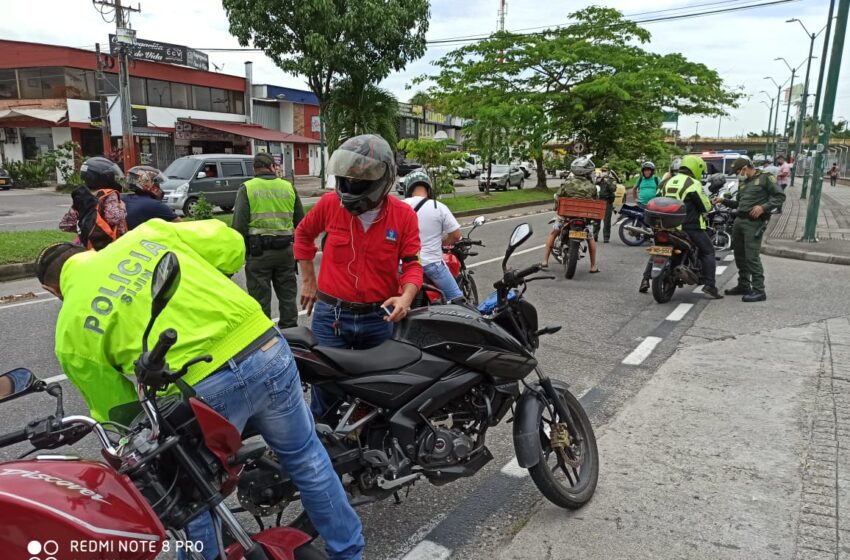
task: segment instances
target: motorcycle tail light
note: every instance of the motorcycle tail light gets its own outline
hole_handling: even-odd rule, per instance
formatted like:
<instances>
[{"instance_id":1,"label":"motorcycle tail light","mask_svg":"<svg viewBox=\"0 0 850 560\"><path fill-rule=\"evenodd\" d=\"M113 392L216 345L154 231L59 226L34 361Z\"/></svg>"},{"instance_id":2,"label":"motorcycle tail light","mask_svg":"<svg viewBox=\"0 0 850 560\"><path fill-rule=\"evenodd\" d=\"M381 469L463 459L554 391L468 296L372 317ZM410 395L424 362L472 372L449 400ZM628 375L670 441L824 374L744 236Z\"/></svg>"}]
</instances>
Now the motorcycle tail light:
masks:
<instances>
[{"instance_id":1,"label":"motorcycle tail light","mask_svg":"<svg viewBox=\"0 0 850 560\"><path fill-rule=\"evenodd\" d=\"M580 220L576 220L575 222L574 220L574 225L578 227L584 227L584 222Z\"/></svg>"},{"instance_id":2,"label":"motorcycle tail light","mask_svg":"<svg viewBox=\"0 0 850 560\"><path fill-rule=\"evenodd\" d=\"M662 243L669 243L670 239L668 234L664 232L658 232L656 236L656 241Z\"/></svg>"}]
</instances>

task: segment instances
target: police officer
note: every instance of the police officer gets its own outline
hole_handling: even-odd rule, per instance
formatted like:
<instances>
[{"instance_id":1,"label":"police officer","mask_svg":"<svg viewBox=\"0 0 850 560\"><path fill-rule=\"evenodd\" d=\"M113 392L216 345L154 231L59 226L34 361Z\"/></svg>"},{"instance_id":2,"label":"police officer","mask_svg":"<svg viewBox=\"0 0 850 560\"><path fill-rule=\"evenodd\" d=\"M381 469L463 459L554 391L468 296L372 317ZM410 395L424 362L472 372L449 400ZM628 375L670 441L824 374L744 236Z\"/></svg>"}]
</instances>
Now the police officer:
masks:
<instances>
[{"instance_id":1,"label":"police officer","mask_svg":"<svg viewBox=\"0 0 850 560\"><path fill-rule=\"evenodd\" d=\"M246 272L248 293L259 302L265 314L270 317L271 285L278 299L280 316L278 324L282 329L297 326L298 313L296 304L297 288L292 243L295 228L304 216L303 206L292 184L278 177L273 156L267 153L257 153L253 162L255 177L245 182L237 192L232 225L245 239L247 251Z\"/></svg>"},{"instance_id":2,"label":"police officer","mask_svg":"<svg viewBox=\"0 0 850 560\"><path fill-rule=\"evenodd\" d=\"M612 216L617 187L614 176L611 173L608 164L604 164L601 168L601 174L597 181L599 189L599 199L604 200L606 203L603 226L603 240L605 244L610 242Z\"/></svg>"},{"instance_id":3,"label":"police officer","mask_svg":"<svg viewBox=\"0 0 850 560\"><path fill-rule=\"evenodd\" d=\"M734 223L732 235L732 246L739 277L737 287L725 290L725 295L741 295L744 302L766 301L763 267L760 258L760 250L763 236L771 211L781 207L785 199L785 194L778 185L775 177L770 173L756 169L748 157L739 157L732 163L732 170L739 176L739 184L735 200L729 194L714 200L737 210L737 218Z\"/></svg>"},{"instance_id":4,"label":"police officer","mask_svg":"<svg viewBox=\"0 0 850 560\"><path fill-rule=\"evenodd\" d=\"M707 222L704 215L712 209L712 203L704 191L701 179L707 168L703 159L695 155L686 155L681 160L678 173L660 184L658 190L658 195L676 199L684 203L687 213L686 221L683 225L683 229L697 248L701 264L702 277L700 281L703 285L703 293L712 299L719 299L723 297L717 289L715 279L716 264L714 246L706 232ZM645 274L641 287L642 293L647 282Z\"/></svg>"}]
</instances>

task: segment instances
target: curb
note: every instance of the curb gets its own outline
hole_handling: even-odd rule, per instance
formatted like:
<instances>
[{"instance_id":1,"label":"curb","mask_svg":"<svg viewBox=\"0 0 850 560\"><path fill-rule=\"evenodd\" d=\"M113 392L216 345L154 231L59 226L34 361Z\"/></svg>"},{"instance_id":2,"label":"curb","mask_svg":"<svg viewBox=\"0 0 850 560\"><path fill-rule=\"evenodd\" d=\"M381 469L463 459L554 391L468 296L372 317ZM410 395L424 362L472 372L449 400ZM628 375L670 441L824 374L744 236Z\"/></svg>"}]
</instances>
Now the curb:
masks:
<instances>
[{"instance_id":1,"label":"curb","mask_svg":"<svg viewBox=\"0 0 850 560\"><path fill-rule=\"evenodd\" d=\"M552 200L542 200L540 201L532 201L501 206L497 206L486 208L474 209L453 213L455 217L464 217L484 215L493 213L537 206L552 206Z\"/></svg>"},{"instance_id":2,"label":"curb","mask_svg":"<svg viewBox=\"0 0 850 560\"><path fill-rule=\"evenodd\" d=\"M26 263L17 263L4 265L0 265L0 282L30 277L35 276L35 262L30 262Z\"/></svg>"},{"instance_id":3,"label":"curb","mask_svg":"<svg viewBox=\"0 0 850 560\"><path fill-rule=\"evenodd\" d=\"M850 256L810 251L806 251L774 246L767 242L762 245L761 252L764 254L776 257L831 264L845 265L850 266Z\"/></svg>"}]
</instances>

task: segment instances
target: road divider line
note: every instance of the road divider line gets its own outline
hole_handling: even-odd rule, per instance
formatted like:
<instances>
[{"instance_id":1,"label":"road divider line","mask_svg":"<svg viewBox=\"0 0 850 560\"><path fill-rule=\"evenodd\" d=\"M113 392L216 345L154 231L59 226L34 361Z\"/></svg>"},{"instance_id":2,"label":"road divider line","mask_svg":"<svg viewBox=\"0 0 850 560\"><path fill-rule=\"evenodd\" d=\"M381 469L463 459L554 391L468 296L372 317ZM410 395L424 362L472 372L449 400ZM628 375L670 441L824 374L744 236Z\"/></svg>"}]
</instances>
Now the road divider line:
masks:
<instances>
[{"instance_id":1,"label":"road divider line","mask_svg":"<svg viewBox=\"0 0 850 560\"><path fill-rule=\"evenodd\" d=\"M450 558L452 551L444 546L428 540L423 540L417 544L414 548L403 557L402 560L447 560Z\"/></svg>"},{"instance_id":2,"label":"road divider line","mask_svg":"<svg viewBox=\"0 0 850 560\"><path fill-rule=\"evenodd\" d=\"M694 305L690 303L681 303L664 319L667 321L680 321L690 310Z\"/></svg>"},{"instance_id":3,"label":"road divider line","mask_svg":"<svg viewBox=\"0 0 850 560\"><path fill-rule=\"evenodd\" d=\"M705 286L701 284L697 286L693 289L693 293L700 293L704 287Z\"/></svg>"},{"instance_id":4,"label":"road divider line","mask_svg":"<svg viewBox=\"0 0 850 560\"><path fill-rule=\"evenodd\" d=\"M0 306L0 310L9 309L21 306L47 302L59 302L58 298L44 298L42 299L37 299L23 302L1 305Z\"/></svg>"},{"instance_id":5,"label":"road divider line","mask_svg":"<svg viewBox=\"0 0 850 560\"><path fill-rule=\"evenodd\" d=\"M730 262L734 260L734 254L729 254L725 256L723 260L727 262Z\"/></svg>"},{"instance_id":6,"label":"road divider line","mask_svg":"<svg viewBox=\"0 0 850 560\"><path fill-rule=\"evenodd\" d=\"M716 268L715 275L720 275L724 273L727 269L729 267L725 266L717 266Z\"/></svg>"},{"instance_id":7,"label":"road divider line","mask_svg":"<svg viewBox=\"0 0 850 560\"><path fill-rule=\"evenodd\" d=\"M515 478L523 478L529 475L528 470L520 466L516 457L513 457L508 463L504 465L500 471L503 474Z\"/></svg>"},{"instance_id":8,"label":"road divider line","mask_svg":"<svg viewBox=\"0 0 850 560\"><path fill-rule=\"evenodd\" d=\"M467 268L472 268L499 261L503 260L505 258L503 256L476 262L468 265L467 264ZM543 244L513 253L513 255L518 255L527 253L541 249L545 247L545 244Z\"/></svg>"},{"instance_id":9,"label":"road divider line","mask_svg":"<svg viewBox=\"0 0 850 560\"><path fill-rule=\"evenodd\" d=\"M647 336L622 362L624 365L640 365L652 352L655 348L662 340L662 338L653 336Z\"/></svg>"}]
</instances>

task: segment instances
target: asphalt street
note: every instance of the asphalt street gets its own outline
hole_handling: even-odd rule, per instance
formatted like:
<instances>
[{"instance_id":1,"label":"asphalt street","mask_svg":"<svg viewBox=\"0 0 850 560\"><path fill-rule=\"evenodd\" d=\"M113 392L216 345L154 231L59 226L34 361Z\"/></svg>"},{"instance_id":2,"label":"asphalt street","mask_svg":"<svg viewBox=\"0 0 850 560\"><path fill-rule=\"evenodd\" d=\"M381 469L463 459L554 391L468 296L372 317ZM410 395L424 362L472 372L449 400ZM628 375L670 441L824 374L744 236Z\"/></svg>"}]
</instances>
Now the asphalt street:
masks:
<instances>
[{"instance_id":1,"label":"asphalt street","mask_svg":"<svg viewBox=\"0 0 850 560\"><path fill-rule=\"evenodd\" d=\"M551 272L559 278L531 283L525 297L537 307L541 325L563 325L562 331L543 339L537 356L551 377L568 382L590 411L594 422L603 425L675 349L680 337L704 308L733 302L707 302L689 286L676 292L671 303L658 306L650 296L636 292L647 254L640 248L626 247L614 236L610 244L600 244L599 261L600 274L590 275L588 259L581 260L574 280L564 279L553 258ZM509 534L541 499L521 470L512 467L513 450L508 423L489 430L488 444L495 458L474 477L441 488L419 483L397 505L390 500L359 509L366 532L368 558L380 559L447 557L444 551L485 550L495 536ZM0 306L0 360L6 369L27 366L43 379L62 375L53 354L53 327L61 303L44 293L33 279L0 284L0 296L33 292L37 299ZM551 213L546 212L528 216L493 219L473 234L487 245L470 260L482 297L501 275L500 263L511 232L518 223L529 222L535 235L513 255L510 265L520 268L540 261ZM21 428L24 421L53 410L49 397L36 395L5 403L0 414L0 432ZM66 414L87 412L79 395L66 380ZM81 456L98 457L98 449L90 436L73 450ZM720 262L718 283L721 287L735 276L731 262ZM4 449L0 459L9 459L26 448ZM309 325L309 318L301 317L302 324ZM244 286L242 275L235 279Z\"/></svg>"}]
</instances>

